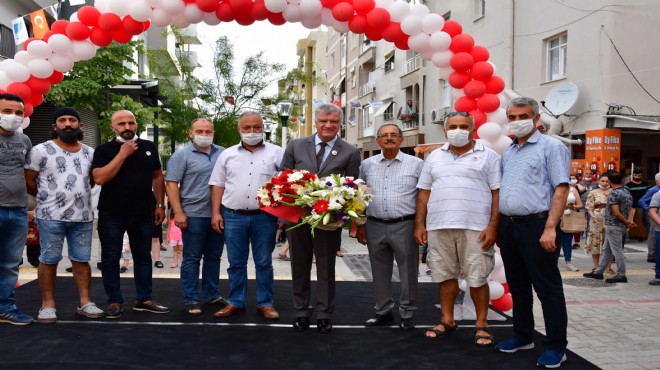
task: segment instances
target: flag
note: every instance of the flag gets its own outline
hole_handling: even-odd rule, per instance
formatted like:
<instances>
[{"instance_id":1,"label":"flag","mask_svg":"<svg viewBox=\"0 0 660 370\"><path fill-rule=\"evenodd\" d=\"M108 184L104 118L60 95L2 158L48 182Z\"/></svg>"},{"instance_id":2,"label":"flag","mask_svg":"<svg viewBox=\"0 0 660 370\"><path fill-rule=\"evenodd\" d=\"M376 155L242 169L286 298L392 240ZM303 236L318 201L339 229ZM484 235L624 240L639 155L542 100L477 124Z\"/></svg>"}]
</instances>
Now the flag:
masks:
<instances>
[{"instance_id":1,"label":"flag","mask_svg":"<svg viewBox=\"0 0 660 370\"><path fill-rule=\"evenodd\" d=\"M28 40L29 36L27 31L24 19L20 17L12 20L12 28L16 46Z\"/></svg>"},{"instance_id":2,"label":"flag","mask_svg":"<svg viewBox=\"0 0 660 370\"><path fill-rule=\"evenodd\" d=\"M33 28L33 33L35 38L42 39L47 31L49 31L49 28L43 8L34 12L30 13L30 17Z\"/></svg>"}]
</instances>

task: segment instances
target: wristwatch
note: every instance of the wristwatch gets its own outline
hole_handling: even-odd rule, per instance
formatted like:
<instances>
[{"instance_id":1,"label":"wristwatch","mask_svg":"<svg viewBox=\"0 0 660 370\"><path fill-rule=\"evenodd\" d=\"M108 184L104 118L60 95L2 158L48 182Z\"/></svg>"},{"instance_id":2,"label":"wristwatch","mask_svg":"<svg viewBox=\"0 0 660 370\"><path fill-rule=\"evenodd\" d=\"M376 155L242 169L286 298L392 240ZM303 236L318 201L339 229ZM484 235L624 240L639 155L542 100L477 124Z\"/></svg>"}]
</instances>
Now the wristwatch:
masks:
<instances>
[{"instance_id":1,"label":"wristwatch","mask_svg":"<svg viewBox=\"0 0 660 370\"><path fill-rule=\"evenodd\" d=\"M156 208L160 208L164 209L167 207L163 204L158 204L157 203Z\"/></svg>"}]
</instances>

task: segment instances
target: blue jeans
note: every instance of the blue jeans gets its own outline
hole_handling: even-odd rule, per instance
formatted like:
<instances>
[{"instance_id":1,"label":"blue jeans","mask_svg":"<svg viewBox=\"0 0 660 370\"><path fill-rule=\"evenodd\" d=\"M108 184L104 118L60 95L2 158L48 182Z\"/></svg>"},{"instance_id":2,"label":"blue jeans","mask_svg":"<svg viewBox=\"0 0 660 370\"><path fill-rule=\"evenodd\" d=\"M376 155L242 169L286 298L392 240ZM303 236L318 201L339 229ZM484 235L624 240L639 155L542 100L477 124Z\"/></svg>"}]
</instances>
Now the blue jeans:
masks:
<instances>
[{"instance_id":1,"label":"blue jeans","mask_svg":"<svg viewBox=\"0 0 660 370\"><path fill-rule=\"evenodd\" d=\"M183 260L181 266L181 280L183 288L184 305L200 303L199 277L200 271L200 262L203 258L202 275L202 297L205 302L210 302L220 297L219 288L220 263L224 242L224 234L216 233L211 226L211 217L188 217L188 227L182 230L183 246Z\"/></svg>"},{"instance_id":2,"label":"blue jeans","mask_svg":"<svg viewBox=\"0 0 660 370\"><path fill-rule=\"evenodd\" d=\"M574 234L575 233L566 233L562 231L561 233L562 247L565 262L571 262L572 254L572 245Z\"/></svg>"},{"instance_id":3,"label":"blue jeans","mask_svg":"<svg viewBox=\"0 0 660 370\"><path fill-rule=\"evenodd\" d=\"M546 336L543 341L545 348L564 351L567 344L567 312L561 276L558 267L559 247L553 252L546 252L541 246L539 242L545 226L546 218L520 223L512 223L508 217L502 215L499 229L501 254L503 261L507 280L513 300L513 320L515 336L525 341L532 341L534 333L533 300L532 286L541 302L546 332ZM560 227L557 227L557 236L561 235Z\"/></svg>"},{"instance_id":4,"label":"blue jeans","mask_svg":"<svg viewBox=\"0 0 660 370\"><path fill-rule=\"evenodd\" d=\"M16 309L14 293L15 293L15 286L18 279L19 267L25 246L27 235L28 226L27 207L0 207L0 312Z\"/></svg>"},{"instance_id":5,"label":"blue jeans","mask_svg":"<svg viewBox=\"0 0 660 370\"><path fill-rule=\"evenodd\" d=\"M40 252L39 261L45 264L57 265L62 258L64 239L66 237L68 249L68 256L71 261L86 263L90 261L93 229L93 221L85 222L73 222L53 220L47 220L37 219L37 223L40 234Z\"/></svg>"},{"instance_id":6,"label":"blue jeans","mask_svg":"<svg viewBox=\"0 0 660 370\"><path fill-rule=\"evenodd\" d=\"M251 245L253 258L256 270L257 300L257 307L273 306L273 278L272 255L275 245L275 236L277 228L277 218L264 212L254 215L240 215L223 207L222 212L225 227L224 232L228 258L230 265L227 271L230 279L230 291L229 300L232 305L238 307L245 307L245 301L247 293L247 262Z\"/></svg>"},{"instance_id":7,"label":"blue jeans","mask_svg":"<svg viewBox=\"0 0 660 370\"><path fill-rule=\"evenodd\" d=\"M104 287L108 296L108 303L125 303L121 291L120 280L119 263L123 246L123 236L125 232L128 234L131 252L134 263L134 280L136 288L136 301L140 302L152 299L151 237L154 223L152 214L134 215L116 215L99 210L98 231L101 244L102 276Z\"/></svg>"},{"instance_id":8,"label":"blue jeans","mask_svg":"<svg viewBox=\"0 0 660 370\"><path fill-rule=\"evenodd\" d=\"M656 245L655 252L655 278L660 279L660 231L656 231L655 233L655 247ZM657 230L657 224L656 226L656 230Z\"/></svg>"}]
</instances>

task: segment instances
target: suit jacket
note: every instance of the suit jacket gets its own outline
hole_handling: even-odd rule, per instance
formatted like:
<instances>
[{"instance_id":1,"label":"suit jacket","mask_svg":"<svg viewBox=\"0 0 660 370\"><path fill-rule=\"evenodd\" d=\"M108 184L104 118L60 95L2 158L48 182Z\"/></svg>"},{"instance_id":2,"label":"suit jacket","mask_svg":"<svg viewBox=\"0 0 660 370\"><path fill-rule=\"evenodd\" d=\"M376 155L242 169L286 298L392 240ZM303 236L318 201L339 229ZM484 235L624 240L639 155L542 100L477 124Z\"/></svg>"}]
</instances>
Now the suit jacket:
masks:
<instances>
[{"instance_id":1,"label":"suit jacket","mask_svg":"<svg viewBox=\"0 0 660 370\"><path fill-rule=\"evenodd\" d=\"M316 158L315 138L316 134L310 136L293 140L289 143L285 151L280 167L280 169L295 169L306 170L316 174L321 177L327 176L333 174L340 174L344 176L351 176L357 179L359 175L360 158L360 154L357 148L338 138L330 153L320 169L317 169Z\"/></svg>"}]
</instances>

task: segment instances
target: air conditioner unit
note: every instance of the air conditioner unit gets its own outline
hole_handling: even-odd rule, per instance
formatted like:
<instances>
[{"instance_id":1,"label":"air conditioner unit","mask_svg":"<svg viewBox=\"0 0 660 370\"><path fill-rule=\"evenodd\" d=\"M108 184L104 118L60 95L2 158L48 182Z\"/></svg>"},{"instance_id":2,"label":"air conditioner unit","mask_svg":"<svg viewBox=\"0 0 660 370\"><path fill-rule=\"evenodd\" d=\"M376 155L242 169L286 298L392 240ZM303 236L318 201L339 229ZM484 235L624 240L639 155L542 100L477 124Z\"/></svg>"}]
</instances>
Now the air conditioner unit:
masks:
<instances>
[{"instance_id":1,"label":"air conditioner unit","mask_svg":"<svg viewBox=\"0 0 660 370\"><path fill-rule=\"evenodd\" d=\"M438 108L431 111L431 122L435 124L443 123L449 111L449 108Z\"/></svg>"}]
</instances>

